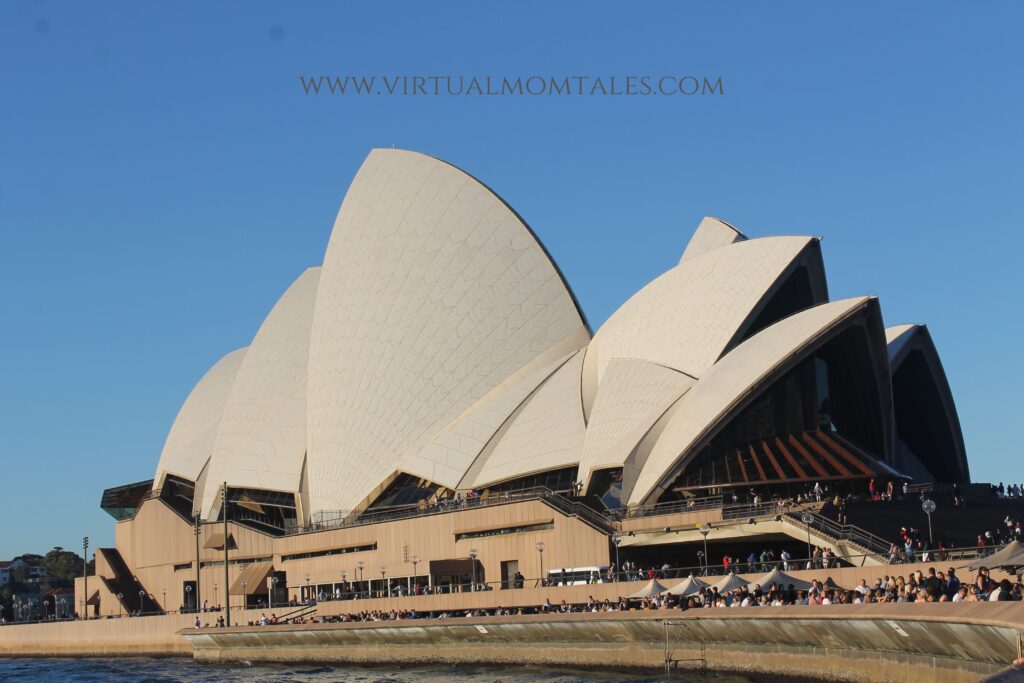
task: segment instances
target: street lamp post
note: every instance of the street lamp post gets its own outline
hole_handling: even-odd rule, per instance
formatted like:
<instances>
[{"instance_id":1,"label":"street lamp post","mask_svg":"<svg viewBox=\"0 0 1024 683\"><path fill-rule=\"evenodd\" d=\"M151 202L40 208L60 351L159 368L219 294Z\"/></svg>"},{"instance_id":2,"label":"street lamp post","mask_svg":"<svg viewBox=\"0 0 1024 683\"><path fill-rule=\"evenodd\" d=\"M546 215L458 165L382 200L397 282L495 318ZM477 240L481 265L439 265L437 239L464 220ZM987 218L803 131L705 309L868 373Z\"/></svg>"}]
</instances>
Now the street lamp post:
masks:
<instances>
[{"instance_id":1,"label":"street lamp post","mask_svg":"<svg viewBox=\"0 0 1024 683\"><path fill-rule=\"evenodd\" d=\"M119 592L117 595L117 597L119 601L119 617L123 616L123 594Z\"/></svg>"},{"instance_id":2,"label":"street lamp post","mask_svg":"<svg viewBox=\"0 0 1024 683\"><path fill-rule=\"evenodd\" d=\"M358 572L358 583L362 584L361 583L363 579L363 570L365 566L364 562L361 560L356 563L356 568ZM357 594L358 596L358 591Z\"/></svg>"},{"instance_id":3,"label":"street lamp post","mask_svg":"<svg viewBox=\"0 0 1024 683\"><path fill-rule=\"evenodd\" d=\"M384 597L385 595L390 598L390 587L386 585L385 581L386 571L386 567L382 565L379 569L382 579L382 583L381 596Z\"/></svg>"},{"instance_id":4,"label":"street lamp post","mask_svg":"<svg viewBox=\"0 0 1024 683\"><path fill-rule=\"evenodd\" d=\"M139 597L139 611L140 615L145 611L144 608L145 607L144 600L146 594L144 590L140 590L138 593Z\"/></svg>"},{"instance_id":5,"label":"street lamp post","mask_svg":"<svg viewBox=\"0 0 1024 683\"><path fill-rule=\"evenodd\" d=\"M272 590L271 588L270 606L272 610L274 606L274 600L276 596L276 590L279 579L276 575L271 578Z\"/></svg>"},{"instance_id":6,"label":"street lamp post","mask_svg":"<svg viewBox=\"0 0 1024 683\"><path fill-rule=\"evenodd\" d=\"M810 534L811 525L814 520L814 515L808 512L804 512L801 517L801 521L805 524L807 535L808 566L810 567L812 562L812 556Z\"/></svg>"},{"instance_id":7,"label":"street lamp post","mask_svg":"<svg viewBox=\"0 0 1024 683\"><path fill-rule=\"evenodd\" d=\"M222 507L221 514L223 521L224 578L226 594L225 617L225 626L231 627L230 583L229 556L229 549L230 545L229 540L228 511L228 486L226 480L222 485L222 492L221 499Z\"/></svg>"},{"instance_id":8,"label":"street lamp post","mask_svg":"<svg viewBox=\"0 0 1024 683\"><path fill-rule=\"evenodd\" d=\"M477 590L477 581L476 562L478 555L478 551L474 548L470 550L469 555L471 559L472 565L472 577L473 581L471 590L474 592Z\"/></svg>"},{"instance_id":9,"label":"street lamp post","mask_svg":"<svg viewBox=\"0 0 1024 683\"><path fill-rule=\"evenodd\" d=\"M243 580L242 582L243 592L243 602L242 609L244 610L248 608L247 601L248 596L247 589L247 581Z\"/></svg>"},{"instance_id":10,"label":"street lamp post","mask_svg":"<svg viewBox=\"0 0 1024 683\"><path fill-rule=\"evenodd\" d=\"M707 574L709 565L708 560L708 553L707 538L713 528L706 521L700 528L699 530L703 537L704 554L703 561L703 570L705 575Z\"/></svg>"},{"instance_id":11,"label":"street lamp post","mask_svg":"<svg viewBox=\"0 0 1024 683\"><path fill-rule=\"evenodd\" d=\"M167 611L166 594L166 588L163 588L162 591L162 603L161 603L163 611L166 615Z\"/></svg>"},{"instance_id":12,"label":"street lamp post","mask_svg":"<svg viewBox=\"0 0 1024 683\"><path fill-rule=\"evenodd\" d=\"M310 598L310 576L308 573L304 576L306 584L306 593L305 597L307 602Z\"/></svg>"},{"instance_id":13,"label":"street lamp post","mask_svg":"<svg viewBox=\"0 0 1024 683\"><path fill-rule=\"evenodd\" d=\"M420 560L418 555L412 555L410 560L414 567L413 588L413 594L417 594L416 592L418 589L418 577L417 566Z\"/></svg>"},{"instance_id":14,"label":"street lamp post","mask_svg":"<svg viewBox=\"0 0 1024 683\"><path fill-rule=\"evenodd\" d=\"M929 546L934 547L932 528L932 514L936 509L936 503L931 499L925 499L922 503L922 509L928 517L929 531Z\"/></svg>"},{"instance_id":15,"label":"street lamp post","mask_svg":"<svg viewBox=\"0 0 1024 683\"><path fill-rule=\"evenodd\" d=\"M618 582L618 574L621 570L619 551L619 547L622 541L622 536L619 534L614 534L611 539L615 548L615 565L616 569L613 575L613 581Z\"/></svg>"},{"instance_id":16,"label":"street lamp post","mask_svg":"<svg viewBox=\"0 0 1024 683\"><path fill-rule=\"evenodd\" d=\"M217 605L218 585L215 581L212 587L213 587L215 598L214 603L214 607L218 606Z\"/></svg>"},{"instance_id":17,"label":"street lamp post","mask_svg":"<svg viewBox=\"0 0 1024 683\"><path fill-rule=\"evenodd\" d=\"M87 611L89 598L88 591L88 557L89 537L84 535L83 540L83 589L84 597L83 618L88 619Z\"/></svg>"},{"instance_id":18,"label":"street lamp post","mask_svg":"<svg viewBox=\"0 0 1024 683\"><path fill-rule=\"evenodd\" d=\"M186 594L186 598L184 608L185 606L185 611L190 611L191 607L190 606L190 600L192 589L192 585L186 585L185 588Z\"/></svg>"},{"instance_id":19,"label":"street lamp post","mask_svg":"<svg viewBox=\"0 0 1024 683\"><path fill-rule=\"evenodd\" d=\"M348 593L347 572L346 570L342 570L340 574L343 591L344 593Z\"/></svg>"},{"instance_id":20,"label":"street lamp post","mask_svg":"<svg viewBox=\"0 0 1024 683\"><path fill-rule=\"evenodd\" d=\"M195 574L196 588L196 606L198 611L201 605L201 572L200 549L201 523L201 516L197 513L194 517L195 548L196 554L196 570Z\"/></svg>"},{"instance_id":21,"label":"street lamp post","mask_svg":"<svg viewBox=\"0 0 1024 683\"><path fill-rule=\"evenodd\" d=\"M544 576L544 569L543 554L545 547L545 543L542 541L537 541L536 546L539 553L540 563L540 580L543 587L546 583Z\"/></svg>"}]
</instances>

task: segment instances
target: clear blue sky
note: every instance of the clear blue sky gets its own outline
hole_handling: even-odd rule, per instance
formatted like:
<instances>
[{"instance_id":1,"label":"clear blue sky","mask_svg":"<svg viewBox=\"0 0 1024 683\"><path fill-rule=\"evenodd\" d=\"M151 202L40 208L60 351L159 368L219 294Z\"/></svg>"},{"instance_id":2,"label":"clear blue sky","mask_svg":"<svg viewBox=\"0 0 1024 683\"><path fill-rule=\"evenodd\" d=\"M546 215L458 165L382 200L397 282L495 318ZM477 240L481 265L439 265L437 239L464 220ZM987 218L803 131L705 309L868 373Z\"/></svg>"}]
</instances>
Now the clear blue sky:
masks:
<instances>
[{"instance_id":1,"label":"clear blue sky","mask_svg":"<svg viewBox=\"0 0 1024 683\"><path fill-rule=\"evenodd\" d=\"M752 235L821 234L832 296L878 293L887 323L928 322L954 389L976 480L1023 478L1020 447L1022 295L1024 108L1024 5L1017 3L667 3L620 2L412 3L274 3L38 2L8 0L0 7L0 556L78 545L84 533L101 545L113 544L113 521L97 507L104 487L151 478L169 426L192 385L221 354L247 344L275 300L305 267L320 263L335 214L353 174L370 147L395 145L442 157L486 181L526 218L558 261L595 328L640 287L676 262L692 230L705 214L724 218ZM636 74L722 77L723 97L483 97L307 96L299 76L343 75L602 76Z\"/></svg>"}]
</instances>

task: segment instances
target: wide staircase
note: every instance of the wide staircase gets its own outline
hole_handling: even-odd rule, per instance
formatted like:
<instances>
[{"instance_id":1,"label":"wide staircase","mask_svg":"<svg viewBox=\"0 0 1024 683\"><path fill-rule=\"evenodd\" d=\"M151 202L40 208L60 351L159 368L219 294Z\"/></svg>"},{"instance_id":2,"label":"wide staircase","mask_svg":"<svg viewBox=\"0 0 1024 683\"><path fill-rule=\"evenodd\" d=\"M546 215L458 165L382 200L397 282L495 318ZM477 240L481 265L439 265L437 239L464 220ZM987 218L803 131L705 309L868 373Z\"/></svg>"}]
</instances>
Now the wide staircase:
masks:
<instances>
[{"instance_id":1,"label":"wide staircase","mask_svg":"<svg viewBox=\"0 0 1024 683\"><path fill-rule=\"evenodd\" d=\"M935 501L937 507L931 516L932 535L936 544L942 542L946 548L971 547L976 546L978 535L990 530L994 532L1008 515L1013 520L1024 520L1024 501L1018 500L999 499L986 492L969 490L965 492L966 505L962 507L954 506L951 494L946 491L936 491L924 492L925 496ZM929 518L922 509L922 502L919 493L901 501L883 502L853 502L848 505L848 521L890 542L898 541L902 527L919 529L922 540L928 538ZM835 512L831 505L822 510L825 515L835 518Z\"/></svg>"},{"instance_id":2,"label":"wide staircase","mask_svg":"<svg viewBox=\"0 0 1024 683\"><path fill-rule=\"evenodd\" d=\"M603 514L594 508L595 504L601 505L596 497L589 499L581 497L568 497L550 491L539 497L542 501L556 510L567 516L576 518L595 529L604 533L612 533L618 529L618 522Z\"/></svg>"},{"instance_id":3,"label":"wide staircase","mask_svg":"<svg viewBox=\"0 0 1024 683\"><path fill-rule=\"evenodd\" d=\"M96 553L100 554L114 575L112 578L106 577L100 577L106 587L113 596L120 596L121 604L126 613L147 612L153 612L159 609L155 602L148 595L129 569L119 551L113 548L98 548Z\"/></svg>"},{"instance_id":4,"label":"wide staircase","mask_svg":"<svg viewBox=\"0 0 1024 683\"><path fill-rule=\"evenodd\" d=\"M885 564L886 560L884 556L890 545L886 540L860 527L849 524L840 524L821 513L807 510L788 512L783 518L789 525L801 531L808 538L810 545L830 547L838 558L856 566Z\"/></svg>"}]
</instances>

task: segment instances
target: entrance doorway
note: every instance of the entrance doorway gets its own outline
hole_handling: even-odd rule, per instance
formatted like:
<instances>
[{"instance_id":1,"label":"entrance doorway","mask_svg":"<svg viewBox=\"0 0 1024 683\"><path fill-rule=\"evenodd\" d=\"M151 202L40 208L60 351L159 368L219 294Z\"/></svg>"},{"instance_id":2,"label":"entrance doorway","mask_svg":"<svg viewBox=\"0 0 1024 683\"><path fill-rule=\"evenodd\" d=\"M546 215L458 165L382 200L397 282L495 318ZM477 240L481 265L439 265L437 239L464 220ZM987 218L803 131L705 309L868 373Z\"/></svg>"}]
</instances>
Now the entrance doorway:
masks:
<instances>
[{"instance_id":1,"label":"entrance doorway","mask_svg":"<svg viewBox=\"0 0 1024 683\"><path fill-rule=\"evenodd\" d=\"M518 560L501 561L501 588L506 589L522 587L516 584L516 577L519 572L519 565Z\"/></svg>"}]
</instances>

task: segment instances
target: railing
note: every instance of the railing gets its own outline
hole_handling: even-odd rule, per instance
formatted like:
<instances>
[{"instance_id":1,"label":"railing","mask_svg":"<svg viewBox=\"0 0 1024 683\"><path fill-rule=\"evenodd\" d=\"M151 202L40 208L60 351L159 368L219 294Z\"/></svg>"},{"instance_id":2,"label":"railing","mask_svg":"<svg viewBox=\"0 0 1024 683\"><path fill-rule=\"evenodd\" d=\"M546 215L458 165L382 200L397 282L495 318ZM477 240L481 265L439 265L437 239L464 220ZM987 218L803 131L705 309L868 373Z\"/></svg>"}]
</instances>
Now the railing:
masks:
<instances>
[{"instance_id":1,"label":"railing","mask_svg":"<svg viewBox=\"0 0 1024 683\"><path fill-rule=\"evenodd\" d=\"M891 543L865 530L853 525L837 523L818 513L806 510L802 512L789 512L788 516L791 521L797 522L799 526L806 529L807 527L823 533L836 541L845 541L852 542L865 549L879 553L887 552L890 547ZM812 518L809 525L803 521L804 515L808 515Z\"/></svg>"},{"instance_id":2,"label":"railing","mask_svg":"<svg viewBox=\"0 0 1024 683\"><path fill-rule=\"evenodd\" d=\"M600 512L580 501L543 487L534 487L518 491L493 494L487 497L465 498L458 502L446 499L425 507L410 505L378 512L363 513L357 516L341 511L321 515L310 524L284 531L289 535L352 527L484 507L541 499L568 516L574 516L603 531L618 531L623 520L715 509L723 509L723 520L734 520L746 517L762 517L785 514L789 509L776 500L761 503L725 505L725 496L714 496L692 499L688 501L618 509Z\"/></svg>"},{"instance_id":3,"label":"railing","mask_svg":"<svg viewBox=\"0 0 1024 683\"><path fill-rule=\"evenodd\" d=\"M595 523L606 526L611 522L603 516L571 498L543 487L534 487L516 491L493 493L486 497L462 498L458 503L451 499L444 499L424 507L417 505L410 505L377 512L364 512L357 516L350 512L340 511L322 513L310 524L285 531L286 535L307 533L331 529L347 528L410 518L533 500L546 500L568 514L574 514L581 517L586 516Z\"/></svg>"},{"instance_id":4,"label":"railing","mask_svg":"<svg viewBox=\"0 0 1024 683\"><path fill-rule=\"evenodd\" d=\"M607 515L597 511L576 499L566 497L554 492L544 489L546 493L542 493L538 498L554 507L568 516L575 516L579 518L602 531L609 531L616 527L616 521Z\"/></svg>"},{"instance_id":5,"label":"railing","mask_svg":"<svg viewBox=\"0 0 1024 683\"><path fill-rule=\"evenodd\" d=\"M774 502L761 503L742 505L735 505L723 507L722 516L723 521L731 521L746 518L759 518L783 515L787 511Z\"/></svg>"},{"instance_id":6,"label":"railing","mask_svg":"<svg viewBox=\"0 0 1024 683\"><path fill-rule=\"evenodd\" d=\"M614 509L608 511L607 515L614 519L620 520L698 511L721 508L725 506L725 496L718 495L667 503Z\"/></svg>"},{"instance_id":7,"label":"railing","mask_svg":"<svg viewBox=\"0 0 1024 683\"><path fill-rule=\"evenodd\" d=\"M588 578L575 573L567 577L549 574L542 578L523 578L522 582L504 581L492 581L466 582L429 586L425 577L393 577L386 580L388 585L381 585L380 580L374 580L375 586L351 590L351 584L317 584L313 586L317 597L312 603L421 596L479 592L517 590L528 587L559 587L579 585L647 581L651 579L675 579L690 576L723 576L731 571L740 574L765 574L776 569L784 571L813 570L829 570L862 565L866 559L873 558L881 564L898 566L904 562L891 561L887 553L868 553L839 558L833 557L827 562L819 557L792 557L787 560L779 557L749 562L670 566L666 565L656 569L629 570L593 572ZM965 561L985 556L999 548L966 547L929 552L927 561L933 563L951 563ZM304 607L302 602L292 602L287 606Z\"/></svg>"},{"instance_id":8,"label":"railing","mask_svg":"<svg viewBox=\"0 0 1024 683\"><path fill-rule=\"evenodd\" d=\"M308 616L315 612L318 602L353 601L376 598L418 597L430 595L494 591L514 591L529 586L554 588L589 583L577 581L562 582L549 576L544 578L524 578L520 585L499 581L455 584L426 588L423 575L414 578L424 592L409 591L404 584L415 577L399 577L391 579L388 587L362 591L345 591L337 598L332 591L308 604L296 601L240 606L231 606L233 610L273 610L291 607L292 611L278 617L279 621ZM765 574L778 568L783 571L812 570L826 571L851 566L862 566L865 559L873 558L886 565L897 567L905 563L890 557L888 553L868 553L833 559L828 563L823 563L820 558L759 559L754 562L729 563L728 567L721 564L666 566L653 570L653 577L659 579L681 579L690 576L719 577L731 572L739 574ZM950 564L986 557L1000 550L1001 546L967 547L929 551L927 560L921 558L919 563ZM222 613L223 605L198 611L194 609L146 612L139 614L124 614L89 617L90 621L97 620L185 614L202 616ZM645 582L651 578L647 570L604 572L595 576L593 583ZM8 621L5 626L80 620L71 618L52 619L31 618ZM337 584L316 584L315 589Z\"/></svg>"}]
</instances>

